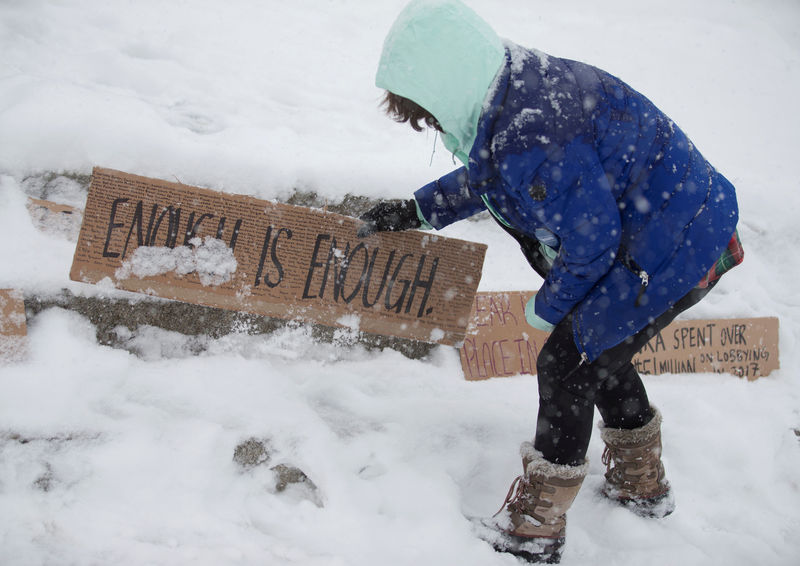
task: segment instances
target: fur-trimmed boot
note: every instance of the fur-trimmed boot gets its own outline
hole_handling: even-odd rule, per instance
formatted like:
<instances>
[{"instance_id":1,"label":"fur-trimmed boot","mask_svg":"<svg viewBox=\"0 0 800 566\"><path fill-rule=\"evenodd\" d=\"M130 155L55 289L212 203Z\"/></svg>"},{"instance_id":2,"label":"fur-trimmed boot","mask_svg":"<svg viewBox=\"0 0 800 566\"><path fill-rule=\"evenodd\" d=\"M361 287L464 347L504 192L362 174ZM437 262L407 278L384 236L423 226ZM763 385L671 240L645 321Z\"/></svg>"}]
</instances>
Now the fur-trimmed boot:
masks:
<instances>
[{"instance_id":1,"label":"fur-trimmed boot","mask_svg":"<svg viewBox=\"0 0 800 566\"><path fill-rule=\"evenodd\" d=\"M511 553L532 563L559 563L566 532L566 512L574 501L588 470L588 462L578 466L558 465L545 460L540 452L536 451L530 443L524 443L521 450L523 462L523 473L513 481L505 501L493 520L494 526L500 534L491 541L497 551Z\"/></svg>"},{"instance_id":2,"label":"fur-trimmed boot","mask_svg":"<svg viewBox=\"0 0 800 566\"><path fill-rule=\"evenodd\" d=\"M603 461L607 469L605 475L606 481L602 491L603 495L621 504L640 516L655 518L662 518L673 512L675 505L669 482L666 479L664 467L661 458L662 449L661 434L661 413L652 406L653 418L644 426L634 429L624 429L608 428L602 422L598 423L605 446Z\"/></svg>"}]
</instances>

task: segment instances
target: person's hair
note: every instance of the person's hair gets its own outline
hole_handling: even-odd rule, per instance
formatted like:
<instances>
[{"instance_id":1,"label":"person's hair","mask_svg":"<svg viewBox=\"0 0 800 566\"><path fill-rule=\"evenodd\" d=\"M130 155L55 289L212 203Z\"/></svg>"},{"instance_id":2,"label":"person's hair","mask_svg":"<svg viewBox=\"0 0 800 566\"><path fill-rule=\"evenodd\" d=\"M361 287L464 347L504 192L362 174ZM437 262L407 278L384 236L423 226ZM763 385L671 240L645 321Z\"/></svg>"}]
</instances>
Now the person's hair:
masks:
<instances>
[{"instance_id":1,"label":"person's hair","mask_svg":"<svg viewBox=\"0 0 800 566\"><path fill-rule=\"evenodd\" d=\"M426 110L411 100L386 90L382 103L386 114L399 123L408 123L415 131L423 131L420 120L427 126L435 129L440 132L443 132L441 126L434 116Z\"/></svg>"}]
</instances>

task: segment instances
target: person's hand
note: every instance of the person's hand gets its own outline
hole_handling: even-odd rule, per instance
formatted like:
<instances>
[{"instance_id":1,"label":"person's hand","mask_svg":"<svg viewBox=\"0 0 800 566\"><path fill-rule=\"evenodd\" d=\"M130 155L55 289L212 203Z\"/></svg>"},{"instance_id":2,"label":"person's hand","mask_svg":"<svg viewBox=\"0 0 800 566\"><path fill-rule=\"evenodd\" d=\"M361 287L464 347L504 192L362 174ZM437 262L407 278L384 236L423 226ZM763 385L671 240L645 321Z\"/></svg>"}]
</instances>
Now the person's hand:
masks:
<instances>
[{"instance_id":1,"label":"person's hand","mask_svg":"<svg viewBox=\"0 0 800 566\"><path fill-rule=\"evenodd\" d=\"M363 223L358 229L357 236L362 238L379 231L400 231L419 228L422 224L417 214L417 206L414 199L407 200L386 200L378 203L360 217Z\"/></svg>"},{"instance_id":2,"label":"person's hand","mask_svg":"<svg viewBox=\"0 0 800 566\"><path fill-rule=\"evenodd\" d=\"M551 332L555 327L555 325L538 316L535 312L535 295L530 298L525 307L525 317L527 322L533 327L546 332Z\"/></svg>"}]
</instances>

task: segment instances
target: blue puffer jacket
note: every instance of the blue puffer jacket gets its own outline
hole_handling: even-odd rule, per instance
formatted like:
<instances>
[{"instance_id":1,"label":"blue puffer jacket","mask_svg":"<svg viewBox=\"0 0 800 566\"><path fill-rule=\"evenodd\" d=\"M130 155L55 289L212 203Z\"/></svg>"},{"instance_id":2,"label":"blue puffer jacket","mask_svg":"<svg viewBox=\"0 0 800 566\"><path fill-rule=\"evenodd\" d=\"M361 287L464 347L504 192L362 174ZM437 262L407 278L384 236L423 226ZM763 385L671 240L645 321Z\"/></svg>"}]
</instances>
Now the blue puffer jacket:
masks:
<instances>
[{"instance_id":1,"label":"blue puffer jacket","mask_svg":"<svg viewBox=\"0 0 800 566\"><path fill-rule=\"evenodd\" d=\"M553 57L506 42L505 59L486 95L466 165L415 192L421 213L437 229L489 208L501 221L531 237L553 235L559 253L536 299L536 314L555 325L571 312L576 346L591 359L635 333L693 288L722 254L737 225L738 209L733 186L707 162L684 133L645 97L612 75L589 65Z\"/></svg>"}]
</instances>

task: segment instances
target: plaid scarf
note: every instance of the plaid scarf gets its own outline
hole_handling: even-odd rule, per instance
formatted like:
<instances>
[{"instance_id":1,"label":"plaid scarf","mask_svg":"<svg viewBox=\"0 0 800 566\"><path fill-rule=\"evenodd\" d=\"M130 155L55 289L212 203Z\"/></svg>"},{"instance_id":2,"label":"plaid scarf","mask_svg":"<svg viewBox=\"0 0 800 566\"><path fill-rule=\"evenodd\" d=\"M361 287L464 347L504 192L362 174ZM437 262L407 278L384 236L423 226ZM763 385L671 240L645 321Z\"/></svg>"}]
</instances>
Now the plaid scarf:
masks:
<instances>
[{"instance_id":1,"label":"plaid scarf","mask_svg":"<svg viewBox=\"0 0 800 566\"><path fill-rule=\"evenodd\" d=\"M706 288L713 282L719 279L724 273L743 262L744 252L738 234L738 230L736 230L733 235L727 247L719 258L711 268L703 279L697 285L698 288Z\"/></svg>"}]
</instances>

